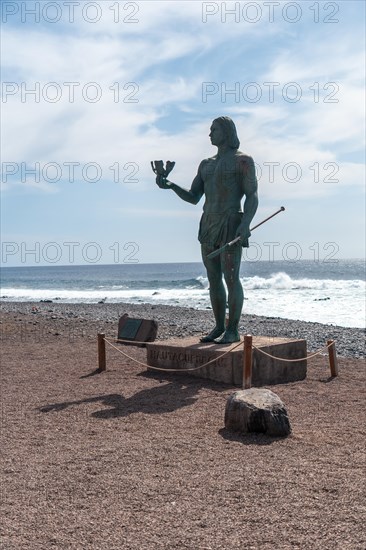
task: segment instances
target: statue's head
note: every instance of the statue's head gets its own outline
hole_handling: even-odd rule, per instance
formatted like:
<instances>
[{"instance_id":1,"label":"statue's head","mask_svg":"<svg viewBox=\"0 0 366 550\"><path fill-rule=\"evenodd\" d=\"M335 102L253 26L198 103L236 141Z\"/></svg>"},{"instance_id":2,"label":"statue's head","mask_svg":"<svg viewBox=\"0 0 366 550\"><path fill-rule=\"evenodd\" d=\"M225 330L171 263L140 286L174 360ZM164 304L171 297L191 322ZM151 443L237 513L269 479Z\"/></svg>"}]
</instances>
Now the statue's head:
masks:
<instances>
[{"instance_id":1,"label":"statue's head","mask_svg":"<svg viewBox=\"0 0 366 550\"><path fill-rule=\"evenodd\" d=\"M235 125L233 121L230 117L226 116L222 116L215 119L214 120L211 127L212 128L214 124L218 124L220 127L225 137L226 144L233 149L238 149L240 145L240 142L238 138L236 129Z\"/></svg>"}]
</instances>

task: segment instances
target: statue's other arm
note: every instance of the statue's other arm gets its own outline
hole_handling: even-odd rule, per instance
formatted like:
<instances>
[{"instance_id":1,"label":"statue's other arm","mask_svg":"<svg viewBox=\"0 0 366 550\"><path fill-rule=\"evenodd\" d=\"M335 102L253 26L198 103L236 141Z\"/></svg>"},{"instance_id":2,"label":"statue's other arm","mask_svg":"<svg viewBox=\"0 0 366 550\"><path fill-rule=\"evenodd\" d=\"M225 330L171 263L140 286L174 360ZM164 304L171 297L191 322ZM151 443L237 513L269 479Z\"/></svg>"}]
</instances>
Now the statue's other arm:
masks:
<instances>
[{"instance_id":1,"label":"statue's other arm","mask_svg":"<svg viewBox=\"0 0 366 550\"><path fill-rule=\"evenodd\" d=\"M167 189L171 189L183 200L192 204L197 204L201 198L204 192L204 186L203 181L201 175L201 163L198 169L197 174L193 181L190 190L185 189L174 183L169 181L166 179L159 176L156 179L156 183L162 188Z\"/></svg>"},{"instance_id":2,"label":"statue's other arm","mask_svg":"<svg viewBox=\"0 0 366 550\"><path fill-rule=\"evenodd\" d=\"M240 162L240 168L243 178L243 190L245 197L243 209L244 211L242 221L237 231L237 236L241 235L242 242L249 238L251 234L249 228L249 226L257 210L258 204L258 192L257 194L258 187L253 158L245 156Z\"/></svg>"}]
</instances>

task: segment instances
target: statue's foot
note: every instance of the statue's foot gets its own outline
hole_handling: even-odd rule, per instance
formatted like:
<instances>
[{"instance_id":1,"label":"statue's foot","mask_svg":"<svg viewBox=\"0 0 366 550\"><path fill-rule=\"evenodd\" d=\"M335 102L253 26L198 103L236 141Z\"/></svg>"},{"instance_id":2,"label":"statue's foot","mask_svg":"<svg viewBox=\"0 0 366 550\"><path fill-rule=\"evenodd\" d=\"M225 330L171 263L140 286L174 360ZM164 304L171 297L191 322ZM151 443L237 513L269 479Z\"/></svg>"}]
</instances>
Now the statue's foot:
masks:
<instances>
[{"instance_id":1,"label":"statue's foot","mask_svg":"<svg viewBox=\"0 0 366 550\"><path fill-rule=\"evenodd\" d=\"M224 329L220 329L215 327L209 334L200 338L200 342L204 343L213 342L214 342L216 338L218 338L224 333Z\"/></svg>"},{"instance_id":2,"label":"statue's foot","mask_svg":"<svg viewBox=\"0 0 366 550\"><path fill-rule=\"evenodd\" d=\"M217 344L229 344L240 341L240 336L237 330L226 330L222 335L213 341Z\"/></svg>"}]
</instances>

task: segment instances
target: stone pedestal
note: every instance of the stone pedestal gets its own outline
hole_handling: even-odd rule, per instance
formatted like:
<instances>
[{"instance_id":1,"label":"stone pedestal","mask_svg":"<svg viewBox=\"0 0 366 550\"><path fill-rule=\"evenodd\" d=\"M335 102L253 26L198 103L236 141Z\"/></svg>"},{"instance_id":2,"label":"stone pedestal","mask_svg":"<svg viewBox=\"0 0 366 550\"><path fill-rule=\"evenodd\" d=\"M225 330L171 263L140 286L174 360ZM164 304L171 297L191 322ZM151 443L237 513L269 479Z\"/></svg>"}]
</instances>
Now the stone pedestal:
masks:
<instances>
[{"instance_id":1,"label":"stone pedestal","mask_svg":"<svg viewBox=\"0 0 366 550\"><path fill-rule=\"evenodd\" d=\"M225 411L225 427L230 430L245 433L263 433L267 435L281 437L289 435L291 430L287 412L283 403L277 395L268 389L262 389L252 388L245 390L237 391L228 398Z\"/></svg>"},{"instance_id":2,"label":"stone pedestal","mask_svg":"<svg viewBox=\"0 0 366 550\"><path fill-rule=\"evenodd\" d=\"M146 344L147 352L147 365L164 369L175 369L182 370L202 365L228 351L229 353L208 366L194 371L188 371L183 374L212 380L242 387L243 371L243 344L234 350L235 344L227 345L222 345L211 343L204 344L197 341L197 336L183 339L174 339ZM276 360L262 354L257 350L253 348L252 386L274 385L302 380L306 377L307 367L306 359L289 363ZM306 340L294 340L281 338L259 337L253 337L253 346L263 350L274 356L289 359L303 359L307 354Z\"/></svg>"}]
</instances>

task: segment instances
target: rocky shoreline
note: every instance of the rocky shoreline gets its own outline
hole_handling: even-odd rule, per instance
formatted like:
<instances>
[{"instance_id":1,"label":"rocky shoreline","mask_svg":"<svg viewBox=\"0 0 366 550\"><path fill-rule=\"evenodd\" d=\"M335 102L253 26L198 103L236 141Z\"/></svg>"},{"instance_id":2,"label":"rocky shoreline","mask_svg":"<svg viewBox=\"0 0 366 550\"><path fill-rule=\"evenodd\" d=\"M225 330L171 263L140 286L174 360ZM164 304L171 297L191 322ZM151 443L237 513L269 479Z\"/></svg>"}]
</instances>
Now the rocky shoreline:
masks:
<instances>
[{"instance_id":1,"label":"rocky shoreline","mask_svg":"<svg viewBox=\"0 0 366 550\"><path fill-rule=\"evenodd\" d=\"M88 304L82 303L76 304L53 302L8 302L1 300L1 330L2 338L14 339L32 337L46 338L51 335L58 337L79 338L95 338L97 331L102 331L112 338L116 336L119 317L127 312L128 316L156 320L158 324L158 340L174 337L199 336L210 331L213 326L213 311L164 305L113 303ZM241 317L240 332L254 335L300 339L307 339L308 353L316 351L324 347L328 339L335 339L338 355L353 358L363 358L365 354L365 329L346 327L272 317L263 317L245 314Z\"/></svg>"}]
</instances>

